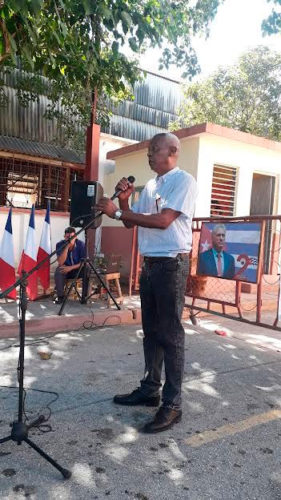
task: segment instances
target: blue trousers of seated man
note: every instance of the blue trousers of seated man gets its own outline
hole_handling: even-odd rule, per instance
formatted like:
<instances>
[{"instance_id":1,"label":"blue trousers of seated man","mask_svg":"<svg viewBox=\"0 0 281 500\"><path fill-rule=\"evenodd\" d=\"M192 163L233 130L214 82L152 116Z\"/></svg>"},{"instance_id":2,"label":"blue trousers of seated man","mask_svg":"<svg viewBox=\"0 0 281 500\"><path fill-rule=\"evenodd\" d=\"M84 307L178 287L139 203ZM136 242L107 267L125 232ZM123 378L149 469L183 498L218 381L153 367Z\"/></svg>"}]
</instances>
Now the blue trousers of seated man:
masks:
<instances>
[{"instance_id":1,"label":"blue trousers of seated man","mask_svg":"<svg viewBox=\"0 0 281 500\"><path fill-rule=\"evenodd\" d=\"M60 270L58 266L55 271L54 277L55 281L55 288L57 293L57 297L59 298L63 298L64 296L64 291L66 280L70 279L74 279L77 275L78 269L72 270L66 274L63 274ZM83 270L78 277L83 279L83 290L84 288L84 282L85 284L85 295L87 295L88 283L88 279L86 280L86 284L85 282L83 274Z\"/></svg>"}]
</instances>

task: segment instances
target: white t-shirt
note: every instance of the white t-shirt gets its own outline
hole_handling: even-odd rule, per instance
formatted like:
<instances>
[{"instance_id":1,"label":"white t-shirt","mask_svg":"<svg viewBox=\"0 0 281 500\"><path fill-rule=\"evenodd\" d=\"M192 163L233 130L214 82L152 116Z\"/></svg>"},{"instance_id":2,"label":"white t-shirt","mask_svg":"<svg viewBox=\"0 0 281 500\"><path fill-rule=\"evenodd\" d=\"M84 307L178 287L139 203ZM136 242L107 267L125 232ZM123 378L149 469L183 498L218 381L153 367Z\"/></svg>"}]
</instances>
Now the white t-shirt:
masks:
<instances>
[{"instance_id":1,"label":"white t-shirt","mask_svg":"<svg viewBox=\"0 0 281 500\"><path fill-rule=\"evenodd\" d=\"M135 213L150 214L160 213L165 207L182 213L164 230L160 229L139 227L138 232L139 252L145 256L155 256L174 257L179 253L187 253L190 251L192 242L192 230L191 226L197 192L197 185L195 179L189 174L176 167L164 175L148 181L140 196L139 200L133 205L132 210Z\"/></svg>"}]
</instances>

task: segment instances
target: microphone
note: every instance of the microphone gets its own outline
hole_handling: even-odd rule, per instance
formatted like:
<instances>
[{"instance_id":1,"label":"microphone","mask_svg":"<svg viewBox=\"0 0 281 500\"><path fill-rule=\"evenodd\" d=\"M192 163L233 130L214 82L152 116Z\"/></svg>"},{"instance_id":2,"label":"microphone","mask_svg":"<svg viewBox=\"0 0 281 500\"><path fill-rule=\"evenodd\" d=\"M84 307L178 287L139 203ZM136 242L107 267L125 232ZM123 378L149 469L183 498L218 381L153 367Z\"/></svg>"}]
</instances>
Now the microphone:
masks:
<instances>
[{"instance_id":1,"label":"microphone","mask_svg":"<svg viewBox=\"0 0 281 500\"><path fill-rule=\"evenodd\" d=\"M118 189L120 190L116 190L114 194L112 195L110 199L113 200L119 196L123 191L124 190ZM131 184L135 182L135 177L133 176L129 176L127 179L130 184L131 182Z\"/></svg>"}]
</instances>

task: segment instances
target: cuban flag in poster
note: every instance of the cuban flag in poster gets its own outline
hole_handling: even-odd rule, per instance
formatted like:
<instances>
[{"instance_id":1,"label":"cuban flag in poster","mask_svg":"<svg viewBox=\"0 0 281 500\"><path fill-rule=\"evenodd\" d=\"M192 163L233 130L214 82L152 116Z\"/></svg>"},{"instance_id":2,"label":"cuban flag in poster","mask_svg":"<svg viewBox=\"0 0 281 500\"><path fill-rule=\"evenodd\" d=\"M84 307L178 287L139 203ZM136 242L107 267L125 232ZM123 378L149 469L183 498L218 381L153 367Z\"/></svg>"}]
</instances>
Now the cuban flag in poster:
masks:
<instances>
[{"instance_id":1,"label":"cuban flag in poster","mask_svg":"<svg viewBox=\"0 0 281 500\"><path fill-rule=\"evenodd\" d=\"M213 248L213 243L212 232L215 226L225 226L225 242L223 250L225 252L233 257L235 262L235 271L232 279L256 283L257 281L257 274L259 259L261 232L261 224L258 222L245 222L217 223L202 223L199 246L199 254L198 263L200 260L200 254L208 251ZM201 274L198 270L198 274Z\"/></svg>"},{"instance_id":2,"label":"cuban flag in poster","mask_svg":"<svg viewBox=\"0 0 281 500\"><path fill-rule=\"evenodd\" d=\"M15 269L14 248L13 244L12 223L12 208L10 208L2 240L0 254L0 287L2 291L8 288L15 283L16 279ZM16 289L14 289L6 296L15 300L16 298Z\"/></svg>"},{"instance_id":3,"label":"cuban flag in poster","mask_svg":"<svg viewBox=\"0 0 281 500\"><path fill-rule=\"evenodd\" d=\"M26 239L25 246L23 251L21 257L20 263L18 269L18 273L21 277L23 270L27 273L37 264L37 250L35 242L35 209L33 204L32 206L29 224ZM37 270L28 277L26 290L28 296L30 300L34 300L38 297L37 286Z\"/></svg>"},{"instance_id":4,"label":"cuban flag in poster","mask_svg":"<svg viewBox=\"0 0 281 500\"><path fill-rule=\"evenodd\" d=\"M42 232L40 243L37 256L37 263L39 264L42 260L47 258L51 253L51 245L50 222L50 203L48 200L48 203L44 222ZM39 268L37 272L38 279L39 279L45 292L50 286L50 259L47 259Z\"/></svg>"}]
</instances>

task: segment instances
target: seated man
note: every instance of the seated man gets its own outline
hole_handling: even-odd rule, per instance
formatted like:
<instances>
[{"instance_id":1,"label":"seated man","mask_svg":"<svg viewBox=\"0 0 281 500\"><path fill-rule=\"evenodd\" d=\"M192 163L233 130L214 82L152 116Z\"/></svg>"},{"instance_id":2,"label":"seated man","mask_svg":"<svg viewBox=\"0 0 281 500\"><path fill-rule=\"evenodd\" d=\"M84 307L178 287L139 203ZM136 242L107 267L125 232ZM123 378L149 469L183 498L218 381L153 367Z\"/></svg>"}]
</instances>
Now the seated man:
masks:
<instances>
[{"instance_id":1,"label":"seated man","mask_svg":"<svg viewBox=\"0 0 281 500\"><path fill-rule=\"evenodd\" d=\"M65 279L72 279L76 277L82 259L86 257L86 251L85 244L75 236L66 246L65 244L67 240L76 234L74 227L66 227L65 232L64 239L60 241L56 244L56 249L58 264L54 277L55 279L55 286L57 294L57 298L55 302L59 304L63 303Z\"/></svg>"}]
</instances>

